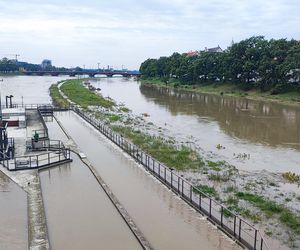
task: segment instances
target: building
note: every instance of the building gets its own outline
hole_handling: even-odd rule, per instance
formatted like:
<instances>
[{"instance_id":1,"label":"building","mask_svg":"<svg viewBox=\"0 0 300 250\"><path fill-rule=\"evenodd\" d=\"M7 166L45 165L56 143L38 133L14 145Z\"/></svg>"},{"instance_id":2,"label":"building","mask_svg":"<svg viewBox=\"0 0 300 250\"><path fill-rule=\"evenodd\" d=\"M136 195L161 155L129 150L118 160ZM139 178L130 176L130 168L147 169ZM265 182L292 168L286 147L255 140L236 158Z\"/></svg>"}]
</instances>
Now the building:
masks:
<instances>
[{"instance_id":1,"label":"building","mask_svg":"<svg viewBox=\"0 0 300 250\"><path fill-rule=\"evenodd\" d=\"M42 69L52 68L50 67L52 67L52 63L51 60L45 59L44 59L41 64Z\"/></svg>"},{"instance_id":2,"label":"building","mask_svg":"<svg viewBox=\"0 0 300 250\"><path fill-rule=\"evenodd\" d=\"M188 52L182 54L185 55L186 55L186 57L189 57L198 56L202 53L208 52L211 53L221 53L223 52L222 48L218 45L217 47L209 48L205 47L205 49L204 50L196 51L192 51L192 50Z\"/></svg>"},{"instance_id":3,"label":"building","mask_svg":"<svg viewBox=\"0 0 300 250\"><path fill-rule=\"evenodd\" d=\"M205 50L204 51L200 51L203 52L218 53L224 52L223 51L219 45L217 47L209 48L205 47Z\"/></svg>"},{"instance_id":4,"label":"building","mask_svg":"<svg viewBox=\"0 0 300 250\"><path fill-rule=\"evenodd\" d=\"M191 49L191 51L184 53L187 57L199 56L197 55L199 55L199 51L192 51Z\"/></svg>"}]
</instances>

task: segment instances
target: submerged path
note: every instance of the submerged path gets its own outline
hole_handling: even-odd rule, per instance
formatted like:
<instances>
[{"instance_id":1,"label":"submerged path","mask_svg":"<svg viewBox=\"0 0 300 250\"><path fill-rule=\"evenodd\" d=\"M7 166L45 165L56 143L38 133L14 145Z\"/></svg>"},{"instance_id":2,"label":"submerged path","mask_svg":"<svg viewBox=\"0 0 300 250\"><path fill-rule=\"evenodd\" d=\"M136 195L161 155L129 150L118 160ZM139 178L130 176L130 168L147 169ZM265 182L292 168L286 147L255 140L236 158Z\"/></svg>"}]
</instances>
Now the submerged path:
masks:
<instances>
[{"instance_id":1,"label":"submerged path","mask_svg":"<svg viewBox=\"0 0 300 250\"><path fill-rule=\"evenodd\" d=\"M151 249L146 240L141 241L142 238L135 237L136 235L132 233L130 225L125 224L129 222L123 220L122 216L114 206L116 199L112 203L110 199L113 195L106 196L109 191L109 187L105 187L105 193L101 187L105 185L100 176L95 172L90 172L89 168L93 168L86 158L81 160L76 154L72 155L73 162L72 163L41 171L40 175L43 193L51 246L53 250L68 249L77 250L86 249L102 249L111 250L120 249L124 250L147 249ZM51 138L60 138L66 142L68 139L63 133L56 121L47 123ZM84 165L84 160L88 166ZM101 186L99 186L99 181L101 181ZM137 235L142 237L142 234ZM123 207L119 206L119 209Z\"/></svg>"},{"instance_id":2,"label":"submerged path","mask_svg":"<svg viewBox=\"0 0 300 250\"><path fill-rule=\"evenodd\" d=\"M146 172L146 171L139 167L137 163L124 154L92 127L71 111L57 114L57 118L76 143L87 157L118 199L128 212L154 249L240 249L236 244L213 226L208 223L205 218L188 206L188 205Z\"/></svg>"}]
</instances>

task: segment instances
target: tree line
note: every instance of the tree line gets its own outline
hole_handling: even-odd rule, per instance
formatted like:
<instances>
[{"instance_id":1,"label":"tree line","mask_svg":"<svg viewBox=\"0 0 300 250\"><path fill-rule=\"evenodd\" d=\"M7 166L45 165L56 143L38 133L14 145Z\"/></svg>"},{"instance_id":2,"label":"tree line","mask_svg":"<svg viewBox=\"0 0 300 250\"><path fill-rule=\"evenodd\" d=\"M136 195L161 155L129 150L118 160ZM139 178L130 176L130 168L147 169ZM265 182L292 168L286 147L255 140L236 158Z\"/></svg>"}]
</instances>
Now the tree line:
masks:
<instances>
[{"instance_id":1,"label":"tree line","mask_svg":"<svg viewBox=\"0 0 300 250\"><path fill-rule=\"evenodd\" d=\"M272 90L274 94L287 91L291 88L295 88L300 92L300 41L283 39L274 39L268 40L261 36L255 36L233 44L224 51L220 53L206 52L201 52L193 57L186 53L183 54L175 53L168 57L161 57L158 59L148 59L141 64L140 71L143 78L158 78L167 84L171 79L176 79L177 84L230 83L238 85L245 90L256 89L260 89L263 91Z\"/></svg>"},{"instance_id":2,"label":"tree line","mask_svg":"<svg viewBox=\"0 0 300 250\"><path fill-rule=\"evenodd\" d=\"M4 57L5 58L0 59L0 72L5 73L11 73L18 72L23 70L28 71L40 71L44 70L51 71L66 71L69 69L62 67L48 66L45 68L41 68L43 67L39 64L34 64L26 62L21 62Z\"/></svg>"}]
</instances>

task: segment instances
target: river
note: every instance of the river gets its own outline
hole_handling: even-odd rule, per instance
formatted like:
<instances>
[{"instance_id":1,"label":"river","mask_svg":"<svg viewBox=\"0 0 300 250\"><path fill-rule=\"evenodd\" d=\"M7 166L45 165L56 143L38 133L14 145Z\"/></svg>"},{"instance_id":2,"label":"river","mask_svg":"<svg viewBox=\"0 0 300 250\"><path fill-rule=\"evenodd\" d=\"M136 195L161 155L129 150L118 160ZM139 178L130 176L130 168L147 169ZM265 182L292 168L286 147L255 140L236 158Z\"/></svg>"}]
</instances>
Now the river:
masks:
<instances>
[{"instance_id":1,"label":"river","mask_svg":"<svg viewBox=\"0 0 300 250\"><path fill-rule=\"evenodd\" d=\"M120 103L123 103L136 114L148 113L149 117L143 118L153 123L172 132L174 136L186 142L191 138L209 155L225 160L243 170L268 170L272 172L281 172L290 171L300 174L299 164L300 160L300 107L294 107L270 102L256 101L239 98L202 94L143 85L135 81L121 78L102 78L91 81L94 86L101 89L103 96L108 96ZM251 158L241 159L240 154L247 154ZM224 149L216 149L217 144L223 145Z\"/></svg>"}]
</instances>

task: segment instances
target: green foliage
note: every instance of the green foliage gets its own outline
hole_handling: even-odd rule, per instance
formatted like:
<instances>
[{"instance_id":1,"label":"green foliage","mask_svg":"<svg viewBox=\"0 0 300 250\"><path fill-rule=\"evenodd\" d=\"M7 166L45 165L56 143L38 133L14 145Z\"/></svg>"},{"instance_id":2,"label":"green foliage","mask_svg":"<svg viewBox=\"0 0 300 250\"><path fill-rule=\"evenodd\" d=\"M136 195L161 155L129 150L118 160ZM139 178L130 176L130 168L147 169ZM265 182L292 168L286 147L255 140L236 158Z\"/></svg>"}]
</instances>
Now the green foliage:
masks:
<instances>
[{"instance_id":1,"label":"green foliage","mask_svg":"<svg viewBox=\"0 0 300 250\"><path fill-rule=\"evenodd\" d=\"M169 84L173 79L177 79L176 88L180 85L201 84L212 83L216 84L225 83L233 83L241 89L247 91L253 89L258 89L262 91L267 91L272 89L272 94L282 93L291 89L297 90L300 83L300 46L298 42L294 40L279 39L279 40L272 39L268 40L261 36L254 36L234 44L222 53L201 52L200 54L192 57L185 54L175 53L168 57L161 57L158 59L148 59L141 64L140 71L144 78L158 78L166 84Z\"/></svg>"},{"instance_id":2,"label":"green foliage","mask_svg":"<svg viewBox=\"0 0 300 250\"><path fill-rule=\"evenodd\" d=\"M72 101L80 105L85 108L89 106L100 106L106 108L110 108L112 107L116 104L111 100L106 99L100 95L93 92L86 88L81 84L81 80L67 80L61 87L62 92Z\"/></svg>"},{"instance_id":3,"label":"green foliage","mask_svg":"<svg viewBox=\"0 0 300 250\"><path fill-rule=\"evenodd\" d=\"M184 146L178 149L173 144L167 143L164 139L160 137L154 137L140 132L142 131L132 129L132 128L120 126L113 126L113 130L121 134L132 141L135 144L161 162L167 165L167 166L176 168L177 170L196 169L204 165L202 160L197 153Z\"/></svg>"},{"instance_id":4,"label":"green foliage","mask_svg":"<svg viewBox=\"0 0 300 250\"><path fill-rule=\"evenodd\" d=\"M55 105L60 107L65 108L69 107L69 102L62 97L59 91L57 84L52 84L49 89L50 93L50 95L54 104Z\"/></svg>"},{"instance_id":5,"label":"green foliage","mask_svg":"<svg viewBox=\"0 0 300 250\"><path fill-rule=\"evenodd\" d=\"M15 60L11 60L7 58L4 58L0 60L0 72L8 73L11 72L15 72L19 70L19 69L18 65L17 65Z\"/></svg>"},{"instance_id":6,"label":"green foliage","mask_svg":"<svg viewBox=\"0 0 300 250\"><path fill-rule=\"evenodd\" d=\"M209 174L208 177L208 179L212 181L223 182L227 182L229 180L229 176L228 175L214 174Z\"/></svg>"},{"instance_id":7,"label":"green foliage","mask_svg":"<svg viewBox=\"0 0 300 250\"><path fill-rule=\"evenodd\" d=\"M120 121L122 117L119 115L114 114L110 114L109 113L108 118L110 122L115 122Z\"/></svg>"},{"instance_id":8,"label":"green foliage","mask_svg":"<svg viewBox=\"0 0 300 250\"><path fill-rule=\"evenodd\" d=\"M278 213L280 221L292 229L295 233L300 234L300 216L296 214L295 214L282 205L280 205L262 196L260 196L255 194L239 192L235 195L239 198L248 201L248 202L262 210L267 216L271 216Z\"/></svg>"},{"instance_id":9,"label":"green foliage","mask_svg":"<svg viewBox=\"0 0 300 250\"><path fill-rule=\"evenodd\" d=\"M210 196L215 196L217 193L214 187L212 187L205 185L199 185L195 187L194 186L193 192L198 193L200 193L201 192Z\"/></svg>"},{"instance_id":10,"label":"green foliage","mask_svg":"<svg viewBox=\"0 0 300 250\"><path fill-rule=\"evenodd\" d=\"M300 175L295 174L295 173L290 172L286 172L282 174L283 178L290 182L291 183L295 183L299 185L300 185Z\"/></svg>"}]
</instances>

